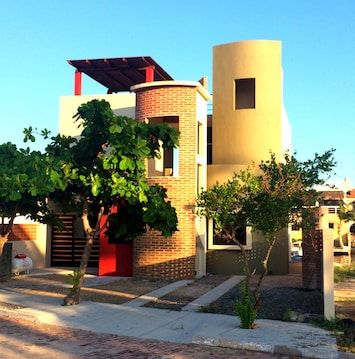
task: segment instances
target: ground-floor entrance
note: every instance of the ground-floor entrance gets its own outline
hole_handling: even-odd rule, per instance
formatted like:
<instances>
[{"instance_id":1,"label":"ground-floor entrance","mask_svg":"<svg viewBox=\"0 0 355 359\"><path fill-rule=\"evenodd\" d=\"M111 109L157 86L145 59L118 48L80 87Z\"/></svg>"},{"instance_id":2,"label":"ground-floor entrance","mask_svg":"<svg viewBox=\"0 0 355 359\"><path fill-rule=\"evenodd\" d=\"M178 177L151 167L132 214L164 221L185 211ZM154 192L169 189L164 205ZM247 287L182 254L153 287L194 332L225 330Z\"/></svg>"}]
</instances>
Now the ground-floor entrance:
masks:
<instances>
[{"instance_id":1,"label":"ground-floor entrance","mask_svg":"<svg viewBox=\"0 0 355 359\"><path fill-rule=\"evenodd\" d=\"M83 252L86 240L82 227L80 217L79 219L74 215L62 215L60 218L64 224L63 228L57 225L52 225L51 242L51 266L56 267L79 267L81 258ZM100 243L99 239L96 239L93 246L89 262L87 267L98 267L99 259L99 253Z\"/></svg>"}]
</instances>

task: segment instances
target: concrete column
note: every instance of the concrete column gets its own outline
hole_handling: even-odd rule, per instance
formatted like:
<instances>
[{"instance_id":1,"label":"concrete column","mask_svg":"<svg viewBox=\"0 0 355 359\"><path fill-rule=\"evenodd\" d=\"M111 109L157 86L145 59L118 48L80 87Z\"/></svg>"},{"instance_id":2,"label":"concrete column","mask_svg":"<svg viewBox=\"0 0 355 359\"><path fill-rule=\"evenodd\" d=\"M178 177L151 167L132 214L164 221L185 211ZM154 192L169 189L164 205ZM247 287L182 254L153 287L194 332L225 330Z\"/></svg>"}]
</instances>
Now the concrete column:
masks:
<instances>
[{"instance_id":1,"label":"concrete column","mask_svg":"<svg viewBox=\"0 0 355 359\"><path fill-rule=\"evenodd\" d=\"M322 268L322 280L324 307L324 317L329 320L335 318L334 292L334 247L333 234L331 229L323 229L323 245Z\"/></svg>"},{"instance_id":2,"label":"concrete column","mask_svg":"<svg viewBox=\"0 0 355 359\"><path fill-rule=\"evenodd\" d=\"M196 278L200 278L206 275L206 261L207 243L206 222L206 218L202 217L204 218L196 218L196 259L195 263L196 269Z\"/></svg>"}]
</instances>

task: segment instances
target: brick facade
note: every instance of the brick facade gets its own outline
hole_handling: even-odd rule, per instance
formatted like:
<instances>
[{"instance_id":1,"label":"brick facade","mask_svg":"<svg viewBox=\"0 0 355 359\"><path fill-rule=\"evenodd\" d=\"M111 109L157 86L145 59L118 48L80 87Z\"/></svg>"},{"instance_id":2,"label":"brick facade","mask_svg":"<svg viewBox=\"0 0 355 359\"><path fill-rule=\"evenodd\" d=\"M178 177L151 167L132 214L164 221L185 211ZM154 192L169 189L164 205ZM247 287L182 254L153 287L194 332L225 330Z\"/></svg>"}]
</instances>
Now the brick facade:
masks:
<instances>
[{"instance_id":1,"label":"brick facade","mask_svg":"<svg viewBox=\"0 0 355 359\"><path fill-rule=\"evenodd\" d=\"M176 210L178 218L178 227L179 231L170 238L166 238L157 233L152 231L135 240L134 245L133 275L139 277L174 279L181 278L192 278L195 274L196 235L194 210L197 186L197 165L196 161L197 151L197 121L196 117L197 105L197 92L196 87L192 86L173 85L169 86L148 86L136 90L136 118L142 121L152 118L170 116L178 116L180 136L179 145L179 164L178 176L170 176L148 177L148 183L152 185L157 183L166 188L169 199Z\"/></svg>"},{"instance_id":2,"label":"brick facade","mask_svg":"<svg viewBox=\"0 0 355 359\"><path fill-rule=\"evenodd\" d=\"M323 234L322 230L314 230L309 234L304 236L302 240L303 257L302 260L302 279L303 287L311 289L315 289L322 290L322 264L323 242Z\"/></svg>"},{"instance_id":3,"label":"brick facade","mask_svg":"<svg viewBox=\"0 0 355 359\"><path fill-rule=\"evenodd\" d=\"M9 238L10 241L29 240L36 240L37 238L37 234L38 224L26 223L28 224L14 224L12 228L12 232L10 233Z\"/></svg>"}]
</instances>

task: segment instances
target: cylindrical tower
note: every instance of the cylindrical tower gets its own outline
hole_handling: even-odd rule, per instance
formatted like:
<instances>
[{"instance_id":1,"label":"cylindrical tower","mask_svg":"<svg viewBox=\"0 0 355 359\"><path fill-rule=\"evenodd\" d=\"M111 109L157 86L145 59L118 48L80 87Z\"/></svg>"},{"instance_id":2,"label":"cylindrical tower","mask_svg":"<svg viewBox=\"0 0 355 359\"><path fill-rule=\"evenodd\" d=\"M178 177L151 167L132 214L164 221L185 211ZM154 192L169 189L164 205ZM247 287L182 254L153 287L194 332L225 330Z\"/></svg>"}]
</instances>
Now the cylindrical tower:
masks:
<instances>
[{"instance_id":1,"label":"cylindrical tower","mask_svg":"<svg viewBox=\"0 0 355 359\"><path fill-rule=\"evenodd\" d=\"M220 45L213 48L213 112L211 128L212 136L212 157L208 169L208 187L212 187L216 182L223 183L232 179L234 173L245 169L253 164L259 164L261 160L270 160L270 152L274 153L277 160L281 160L285 151L291 147L291 129L283 105L283 75L281 61L281 41L251 40ZM207 263L208 271L218 273L242 273L244 263L237 247L224 250L210 241L209 250L207 254ZM287 233L283 231L269 263L269 269L278 274L285 274L288 270L288 238ZM250 237L248 252L252 266L259 271L263 254L266 250L265 242L259 234L254 232Z\"/></svg>"},{"instance_id":2,"label":"cylindrical tower","mask_svg":"<svg viewBox=\"0 0 355 359\"><path fill-rule=\"evenodd\" d=\"M172 152L162 151L162 160L151 160L148 164L148 183L153 184L158 183L166 188L169 199L177 211L179 232L175 233L172 238L164 238L158 232L150 231L135 241L133 272L134 276L167 278L169 279L194 277L196 272L195 260L200 260L196 256L196 239L197 235L196 220L193 210L197 193L199 186L206 187L206 137L207 101L211 97L199 82L181 81L159 81L140 84L131 88L136 94L136 119L142 121L148 121L153 124L166 122L180 131L179 148Z\"/></svg>"},{"instance_id":3,"label":"cylindrical tower","mask_svg":"<svg viewBox=\"0 0 355 359\"><path fill-rule=\"evenodd\" d=\"M285 132L287 128L287 121L284 117L282 90L281 41L272 41L257 40L237 42L223 45L215 46L213 50L213 112L212 131L213 135L212 150L212 165L238 166L251 165L254 160L257 164L262 159L268 159L270 151L274 152L277 158L281 157L285 149Z\"/></svg>"}]
</instances>

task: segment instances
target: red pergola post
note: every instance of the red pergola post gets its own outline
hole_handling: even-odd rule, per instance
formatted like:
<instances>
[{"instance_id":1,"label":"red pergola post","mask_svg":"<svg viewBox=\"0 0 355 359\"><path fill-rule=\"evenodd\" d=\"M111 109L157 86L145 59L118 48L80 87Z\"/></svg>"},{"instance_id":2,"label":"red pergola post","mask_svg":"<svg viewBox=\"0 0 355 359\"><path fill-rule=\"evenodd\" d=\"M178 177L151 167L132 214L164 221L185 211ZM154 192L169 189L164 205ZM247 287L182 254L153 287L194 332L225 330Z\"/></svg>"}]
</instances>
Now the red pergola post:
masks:
<instances>
[{"instance_id":1,"label":"red pergola post","mask_svg":"<svg viewBox=\"0 0 355 359\"><path fill-rule=\"evenodd\" d=\"M146 68L145 66L146 74L146 82L153 82L154 80L154 66L147 66Z\"/></svg>"},{"instance_id":2,"label":"red pergola post","mask_svg":"<svg viewBox=\"0 0 355 359\"><path fill-rule=\"evenodd\" d=\"M76 96L80 96L82 91L82 72L77 71L75 72L74 81L74 95Z\"/></svg>"}]
</instances>

